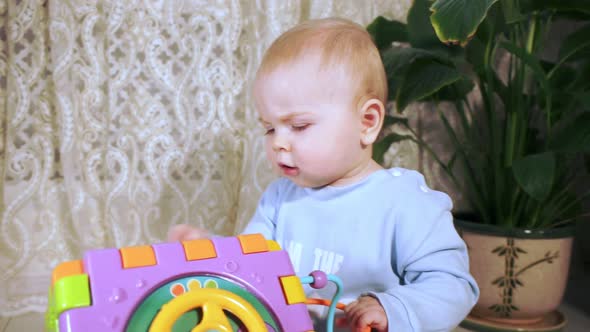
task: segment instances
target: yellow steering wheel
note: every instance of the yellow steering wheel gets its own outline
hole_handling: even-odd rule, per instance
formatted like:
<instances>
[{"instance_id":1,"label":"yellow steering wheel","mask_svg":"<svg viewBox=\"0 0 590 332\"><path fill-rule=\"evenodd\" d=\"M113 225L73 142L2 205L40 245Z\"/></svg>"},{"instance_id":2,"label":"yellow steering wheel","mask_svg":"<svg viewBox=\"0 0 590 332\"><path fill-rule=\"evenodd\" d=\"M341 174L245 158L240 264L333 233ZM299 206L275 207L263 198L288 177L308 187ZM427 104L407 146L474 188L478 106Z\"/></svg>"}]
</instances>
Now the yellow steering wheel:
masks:
<instances>
[{"instance_id":1,"label":"yellow steering wheel","mask_svg":"<svg viewBox=\"0 0 590 332\"><path fill-rule=\"evenodd\" d=\"M231 292L221 289L202 288L187 292L173 299L169 302L163 305L161 310L156 316L149 328L149 332L166 332L171 331L174 324L184 313L190 310L202 307L203 316L200 323L191 330L191 332L204 332L213 330L224 332L232 332L232 327L223 310L227 310L236 316L244 325L248 331L263 331L267 330L266 325L263 320L251 304L235 294Z\"/></svg>"}]
</instances>

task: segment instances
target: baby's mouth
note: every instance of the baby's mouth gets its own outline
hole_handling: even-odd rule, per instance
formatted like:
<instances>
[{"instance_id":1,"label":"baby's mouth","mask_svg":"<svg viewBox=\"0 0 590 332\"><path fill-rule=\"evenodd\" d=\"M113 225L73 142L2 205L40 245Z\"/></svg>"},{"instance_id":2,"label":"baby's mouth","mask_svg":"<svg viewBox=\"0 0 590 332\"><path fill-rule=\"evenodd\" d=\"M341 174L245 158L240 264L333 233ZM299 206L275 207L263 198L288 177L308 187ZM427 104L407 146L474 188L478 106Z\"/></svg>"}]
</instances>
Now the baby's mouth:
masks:
<instances>
[{"instance_id":1,"label":"baby's mouth","mask_svg":"<svg viewBox=\"0 0 590 332\"><path fill-rule=\"evenodd\" d=\"M299 172L299 171L298 167L292 166L287 165L282 163L278 163L279 167L283 173L284 174L290 176L294 176L298 174Z\"/></svg>"}]
</instances>

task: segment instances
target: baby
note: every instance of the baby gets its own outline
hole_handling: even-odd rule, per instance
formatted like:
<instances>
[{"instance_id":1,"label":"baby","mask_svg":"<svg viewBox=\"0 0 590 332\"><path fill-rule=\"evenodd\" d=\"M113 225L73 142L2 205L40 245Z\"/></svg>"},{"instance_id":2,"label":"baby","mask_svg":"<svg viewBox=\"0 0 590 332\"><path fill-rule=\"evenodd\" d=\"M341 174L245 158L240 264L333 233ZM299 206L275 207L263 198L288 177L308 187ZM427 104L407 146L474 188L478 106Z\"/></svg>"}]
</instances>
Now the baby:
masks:
<instances>
[{"instance_id":1,"label":"baby","mask_svg":"<svg viewBox=\"0 0 590 332\"><path fill-rule=\"evenodd\" d=\"M387 99L387 80L379 53L370 36L362 26L343 19L321 19L308 21L291 29L279 37L266 52L254 82L254 100L265 134L267 159L282 177L269 185L244 233L262 233L266 238L275 240L288 251L296 272L302 276L317 269L340 276L344 285L343 302L347 304L344 317L354 332L369 325L376 331L447 331L453 329L468 313L479 297L478 287L469 273L466 246L454 229L451 214L452 202L446 194L428 188L422 175L417 172L400 168L384 169L372 159L372 147L382 127ZM170 230L169 239L174 241L206 236L206 231L180 224ZM307 288L308 295L330 298L334 289L315 290Z\"/></svg>"}]
</instances>

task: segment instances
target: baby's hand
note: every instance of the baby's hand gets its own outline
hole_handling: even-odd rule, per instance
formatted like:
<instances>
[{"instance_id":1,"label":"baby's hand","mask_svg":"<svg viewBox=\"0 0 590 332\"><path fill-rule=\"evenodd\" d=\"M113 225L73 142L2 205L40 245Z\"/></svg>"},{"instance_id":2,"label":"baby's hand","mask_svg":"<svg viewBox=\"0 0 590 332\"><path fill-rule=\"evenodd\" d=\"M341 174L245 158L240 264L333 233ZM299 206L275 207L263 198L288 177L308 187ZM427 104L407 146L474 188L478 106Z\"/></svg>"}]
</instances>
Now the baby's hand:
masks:
<instances>
[{"instance_id":1,"label":"baby's hand","mask_svg":"<svg viewBox=\"0 0 590 332\"><path fill-rule=\"evenodd\" d=\"M373 329L375 329L380 332L384 332L388 331L388 324L387 317L383 308L380 304L378 300L370 296L361 296L361 297L347 305L345 309L346 319L352 331L356 332L365 331L368 325Z\"/></svg>"},{"instance_id":2,"label":"baby's hand","mask_svg":"<svg viewBox=\"0 0 590 332\"><path fill-rule=\"evenodd\" d=\"M209 233L204 229L198 228L185 224L173 225L169 230L167 238L169 242L183 241L187 240L191 240L205 238L209 238Z\"/></svg>"}]
</instances>

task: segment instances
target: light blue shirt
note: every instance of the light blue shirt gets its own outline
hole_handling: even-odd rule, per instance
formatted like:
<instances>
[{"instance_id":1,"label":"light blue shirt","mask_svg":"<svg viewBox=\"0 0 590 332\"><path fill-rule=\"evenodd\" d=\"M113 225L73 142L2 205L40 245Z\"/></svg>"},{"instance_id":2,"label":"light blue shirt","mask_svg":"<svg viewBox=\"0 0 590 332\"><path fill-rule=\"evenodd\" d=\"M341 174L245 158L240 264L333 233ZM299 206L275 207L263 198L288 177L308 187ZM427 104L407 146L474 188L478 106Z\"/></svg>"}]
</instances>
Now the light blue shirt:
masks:
<instances>
[{"instance_id":1,"label":"light blue shirt","mask_svg":"<svg viewBox=\"0 0 590 332\"><path fill-rule=\"evenodd\" d=\"M451 211L452 202L446 194L428 188L421 173L400 168L376 171L359 182L341 187L303 188L284 178L278 179L269 186L261 198L256 212L243 233L262 233L266 238L275 240L288 251L296 273L302 277L317 269L339 276L343 280L344 290L341 302L348 303L363 294L375 296L386 311L390 331L448 331L458 325L477 301L479 290L469 271L467 250L465 244L454 229ZM334 291L332 286L318 291L306 286L307 297L332 298Z\"/></svg>"}]
</instances>

